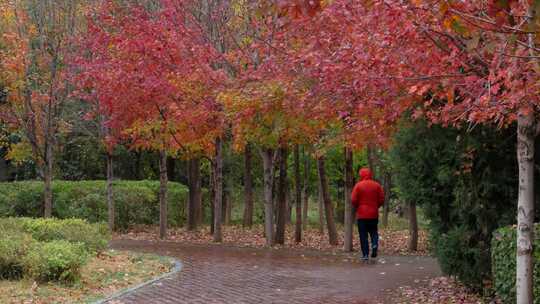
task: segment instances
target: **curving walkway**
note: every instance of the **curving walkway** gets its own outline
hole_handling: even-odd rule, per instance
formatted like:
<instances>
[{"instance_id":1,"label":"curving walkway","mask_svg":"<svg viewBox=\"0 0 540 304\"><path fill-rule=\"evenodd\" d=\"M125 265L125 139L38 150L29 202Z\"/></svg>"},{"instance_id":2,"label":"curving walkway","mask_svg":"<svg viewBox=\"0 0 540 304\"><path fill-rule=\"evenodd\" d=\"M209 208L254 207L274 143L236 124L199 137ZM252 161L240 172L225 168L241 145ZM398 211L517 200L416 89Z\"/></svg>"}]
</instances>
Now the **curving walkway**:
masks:
<instances>
[{"instance_id":1,"label":"curving walkway","mask_svg":"<svg viewBox=\"0 0 540 304\"><path fill-rule=\"evenodd\" d=\"M120 250L130 250L142 252L150 252L179 258L184 266L180 273L109 302L111 304L129 303L144 304L162 303L191 304L249 304L273 303L278 304L323 303L334 304L344 303L353 304L380 303L388 292L404 285L413 285L421 280L441 275L439 268L434 258L420 257L382 257L375 262L365 264L346 261L342 257L312 252L240 248L221 246L200 246L166 242L156 242L123 240L112 242L112 248Z\"/></svg>"}]
</instances>

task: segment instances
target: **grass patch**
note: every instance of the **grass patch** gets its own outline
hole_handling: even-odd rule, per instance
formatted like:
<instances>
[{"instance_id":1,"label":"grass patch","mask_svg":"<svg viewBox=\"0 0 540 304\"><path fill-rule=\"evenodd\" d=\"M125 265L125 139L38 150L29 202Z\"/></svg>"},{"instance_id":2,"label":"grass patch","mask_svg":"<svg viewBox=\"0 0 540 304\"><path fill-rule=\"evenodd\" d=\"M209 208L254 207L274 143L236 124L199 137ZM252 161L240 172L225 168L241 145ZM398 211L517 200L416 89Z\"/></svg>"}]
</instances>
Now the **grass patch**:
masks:
<instances>
[{"instance_id":1,"label":"grass patch","mask_svg":"<svg viewBox=\"0 0 540 304\"><path fill-rule=\"evenodd\" d=\"M74 283L69 285L58 283L47 283L39 284L31 280L13 281L0 281L0 303L37 303L41 304L80 303L91 303L97 300L111 295L118 291L144 282L171 270L173 266L172 261L168 258L147 254L140 254L116 251L105 251L98 256L90 259L81 269L81 278Z\"/></svg>"}]
</instances>

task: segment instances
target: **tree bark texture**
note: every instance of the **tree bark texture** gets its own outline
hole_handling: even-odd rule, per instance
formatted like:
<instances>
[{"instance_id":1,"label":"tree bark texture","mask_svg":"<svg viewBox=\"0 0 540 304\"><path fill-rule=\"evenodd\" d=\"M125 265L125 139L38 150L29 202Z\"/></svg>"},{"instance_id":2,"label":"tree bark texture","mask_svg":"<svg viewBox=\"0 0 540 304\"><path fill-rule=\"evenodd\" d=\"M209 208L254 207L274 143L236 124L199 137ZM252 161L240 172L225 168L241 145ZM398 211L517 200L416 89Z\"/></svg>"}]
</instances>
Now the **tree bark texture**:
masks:
<instances>
[{"instance_id":1,"label":"tree bark texture","mask_svg":"<svg viewBox=\"0 0 540 304\"><path fill-rule=\"evenodd\" d=\"M160 226L159 235L160 239L165 239L167 236L167 220L168 216L167 203L168 180L167 171L167 153L163 149L160 153L160 159L159 163L160 173L160 188L159 193L160 215Z\"/></svg>"},{"instance_id":2,"label":"tree bark texture","mask_svg":"<svg viewBox=\"0 0 540 304\"><path fill-rule=\"evenodd\" d=\"M309 181L310 161L309 156L304 154L304 176L302 196L303 196L302 220L303 231L307 229L308 218L309 200Z\"/></svg>"},{"instance_id":3,"label":"tree bark texture","mask_svg":"<svg viewBox=\"0 0 540 304\"><path fill-rule=\"evenodd\" d=\"M215 160L216 164L215 177L215 192L214 215L214 231L213 238L214 242L222 242L222 224L221 226L222 218L223 189L223 146L222 139L218 137L216 140L216 155Z\"/></svg>"},{"instance_id":4,"label":"tree bark texture","mask_svg":"<svg viewBox=\"0 0 540 304\"><path fill-rule=\"evenodd\" d=\"M319 177L320 181L325 212L329 239L329 243L332 245L337 245L338 241L336 228L334 220L334 209L331 200L328 186L328 182L326 174L325 163L325 157L319 157L318 162L318 167Z\"/></svg>"},{"instance_id":5,"label":"tree bark texture","mask_svg":"<svg viewBox=\"0 0 540 304\"><path fill-rule=\"evenodd\" d=\"M114 176L113 161L113 157L112 153L107 153L107 165L106 169L107 181L107 194L108 216L108 221L109 229L111 233L115 230L115 208L113 196L113 182Z\"/></svg>"},{"instance_id":6,"label":"tree bark texture","mask_svg":"<svg viewBox=\"0 0 540 304\"><path fill-rule=\"evenodd\" d=\"M324 203L322 181L320 177L318 172L318 179L317 177L318 185L318 205L319 225L319 231L321 235L324 234L324 223L325 225L324 218Z\"/></svg>"},{"instance_id":7,"label":"tree bark texture","mask_svg":"<svg viewBox=\"0 0 540 304\"><path fill-rule=\"evenodd\" d=\"M243 227L252 227L253 223L253 211L254 205L253 188L252 165L252 154L251 149L249 145L247 145L244 154L244 202L243 223Z\"/></svg>"},{"instance_id":8,"label":"tree bark texture","mask_svg":"<svg viewBox=\"0 0 540 304\"><path fill-rule=\"evenodd\" d=\"M270 149L264 149L262 152L263 163L264 177L263 175L264 183L264 194L265 216L265 228L266 246L273 246L274 242L274 225L273 190L273 182L274 150Z\"/></svg>"},{"instance_id":9,"label":"tree bark texture","mask_svg":"<svg viewBox=\"0 0 540 304\"><path fill-rule=\"evenodd\" d=\"M391 175L388 171L384 173L383 186L385 194L385 199L383 207L383 218L382 223L384 227L388 227L388 219L390 208L391 188Z\"/></svg>"},{"instance_id":10,"label":"tree bark texture","mask_svg":"<svg viewBox=\"0 0 540 304\"><path fill-rule=\"evenodd\" d=\"M533 263L534 217L535 213L534 206L535 201L534 190L534 168L535 148L536 122L532 110L527 114L522 112L518 117L518 140L517 151L519 170L519 184L518 203L517 218L518 222L517 227L517 262L516 282L517 304L533 304Z\"/></svg>"},{"instance_id":11,"label":"tree bark texture","mask_svg":"<svg viewBox=\"0 0 540 304\"><path fill-rule=\"evenodd\" d=\"M48 143L46 146L45 161L43 173L44 181L44 218L48 218L52 217L53 199L52 189L53 169L53 153L52 144Z\"/></svg>"},{"instance_id":12,"label":"tree bark texture","mask_svg":"<svg viewBox=\"0 0 540 304\"><path fill-rule=\"evenodd\" d=\"M196 230L201 219L202 209L202 194L201 185L200 162L200 158L195 158L188 161L188 178L189 194L188 207L187 218L188 222L187 225L187 229L190 231Z\"/></svg>"},{"instance_id":13,"label":"tree bark texture","mask_svg":"<svg viewBox=\"0 0 540 304\"><path fill-rule=\"evenodd\" d=\"M299 244L302 240L302 187L303 189L302 180L300 169L300 155L299 146L297 145L294 150L295 168L294 167L295 175L295 201L296 207L295 211L296 215L295 226L295 241Z\"/></svg>"},{"instance_id":14,"label":"tree bark texture","mask_svg":"<svg viewBox=\"0 0 540 304\"><path fill-rule=\"evenodd\" d=\"M344 232L345 236L344 243L344 248L345 252L351 252L353 249L353 226L354 218L351 197L353 186L354 181L353 176L353 153L349 148L345 148L345 186L344 227Z\"/></svg>"},{"instance_id":15,"label":"tree bark texture","mask_svg":"<svg viewBox=\"0 0 540 304\"><path fill-rule=\"evenodd\" d=\"M279 171L278 192L278 196L277 200L278 206L277 216L276 231L276 238L275 242L278 244L284 244L285 240L285 230L287 218L287 167L287 163L288 153L287 148L282 147L279 150L280 155L279 160Z\"/></svg>"}]
</instances>

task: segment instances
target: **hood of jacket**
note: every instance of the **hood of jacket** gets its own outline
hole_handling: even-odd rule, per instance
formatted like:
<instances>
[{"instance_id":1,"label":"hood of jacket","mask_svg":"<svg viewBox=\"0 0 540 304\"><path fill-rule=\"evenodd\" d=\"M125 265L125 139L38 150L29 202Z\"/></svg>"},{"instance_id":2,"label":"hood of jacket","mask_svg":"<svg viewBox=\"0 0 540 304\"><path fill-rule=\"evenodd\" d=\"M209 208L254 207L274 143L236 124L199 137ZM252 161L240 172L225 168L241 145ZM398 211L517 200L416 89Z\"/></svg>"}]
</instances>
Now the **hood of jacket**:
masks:
<instances>
[{"instance_id":1,"label":"hood of jacket","mask_svg":"<svg viewBox=\"0 0 540 304\"><path fill-rule=\"evenodd\" d=\"M372 179L372 173L370 169L366 168L361 168L359 172L360 179L361 181L370 180Z\"/></svg>"}]
</instances>

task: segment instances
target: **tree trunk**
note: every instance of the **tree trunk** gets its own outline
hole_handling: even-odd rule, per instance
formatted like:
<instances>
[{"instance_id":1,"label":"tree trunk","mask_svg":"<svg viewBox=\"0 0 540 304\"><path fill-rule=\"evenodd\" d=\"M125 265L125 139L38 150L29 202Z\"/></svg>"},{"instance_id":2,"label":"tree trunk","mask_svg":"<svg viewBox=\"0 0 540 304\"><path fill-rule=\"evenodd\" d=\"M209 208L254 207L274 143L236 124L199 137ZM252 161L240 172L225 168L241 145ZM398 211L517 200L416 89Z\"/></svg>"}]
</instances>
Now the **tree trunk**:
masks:
<instances>
[{"instance_id":1,"label":"tree trunk","mask_svg":"<svg viewBox=\"0 0 540 304\"><path fill-rule=\"evenodd\" d=\"M516 280L517 304L533 304L533 261L534 217L535 213L534 208L535 199L534 194L534 169L535 147L536 124L533 111L530 109L528 114L521 113L518 117L518 139L517 152L519 168L519 184L518 207L517 217L518 221L517 230L517 269Z\"/></svg>"},{"instance_id":2,"label":"tree trunk","mask_svg":"<svg viewBox=\"0 0 540 304\"><path fill-rule=\"evenodd\" d=\"M345 148L345 194L344 223L345 229L344 234L344 248L345 252L351 252L353 249L353 212L351 196L354 184L353 175L353 153L349 148Z\"/></svg>"},{"instance_id":3,"label":"tree trunk","mask_svg":"<svg viewBox=\"0 0 540 304\"><path fill-rule=\"evenodd\" d=\"M287 148L282 147L279 150L280 155L279 160L279 169L278 196L278 208L277 213L276 234L276 238L275 242L278 244L284 244L285 240L285 233L287 205L287 163L288 153Z\"/></svg>"},{"instance_id":4,"label":"tree trunk","mask_svg":"<svg viewBox=\"0 0 540 304\"><path fill-rule=\"evenodd\" d=\"M224 208L225 214L224 218L224 222L227 226L231 225L232 215L233 195L233 191L232 180L233 179L229 178L227 184L227 190L225 195Z\"/></svg>"},{"instance_id":5,"label":"tree trunk","mask_svg":"<svg viewBox=\"0 0 540 304\"><path fill-rule=\"evenodd\" d=\"M285 216L285 220L286 226L291 224L292 210L291 190L291 185L289 181L290 180L287 180L285 188L285 207L286 205L285 211L286 209Z\"/></svg>"},{"instance_id":6,"label":"tree trunk","mask_svg":"<svg viewBox=\"0 0 540 304\"><path fill-rule=\"evenodd\" d=\"M194 196L195 202L196 219L195 224L195 229L197 229L199 225L202 225L204 217L204 208L202 198L202 184L201 169L201 165L200 158L196 158L193 162L194 175L193 176L195 186L194 187L195 192Z\"/></svg>"},{"instance_id":7,"label":"tree trunk","mask_svg":"<svg viewBox=\"0 0 540 304\"><path fill-rule=\"evenodd\" d=\"M107 195L108 215L108 219L109 229L111 233L115 231L115 209L113 197L113 180L114 176L113 165L113 157L112 153L107 152L107 169L106 167L107 174Z\"/></svg>"},{"instance_id":8,"label":"tree trunk","mask_svg":"<svg viewBox=\"0 0 540 304\"><path fill-rule=\"evenodd\" d=\"M160 153L160 159L159 163L160 171L160 188L159 193L160 215L160 229L159 233L160 239L165 239L167 236L167 220L168 216L167 203L168 180L167 169L167 153L163 149Z\"/></svg>"},{"instance_id":9,"label":"tree trunk","mask_svg":"<svg viewBox=\"0 0 540 304\"><path fill-rule=\"evenodd\" d=\"M318 204L319 224L319 231L321 235L324 234L324 203L322 185L321 180L318 175Z\"/></svg>"},{"instance_id":10,"label":"tree trunk","mask_svg":"<svg viewBox=\"0 0 540 304\"><path fill-rule=\"evenodd\" d=\"M294 151L295 167L295 189L296 195L295 199L296 207L295 233L295 239L296 243L300 243L302 240L302 184L300 168L300 154L299 147L297 144Z\"/></svg>"},{"instance_id":11,"label":"tree trunk","mask_svg":"<svg viewBox=\"0 0 540 304\"><path fill-rule=\"evenodd\" d=\"M248 144L245 149L244 156L244 164L245 162L244 171L244 204L243 223L243 227L252 227L253 223L253 207L254 209L253 191L252 166L252 156L251 149Z\"/></svg>"},{"instance_id":12,"label":"tree trunk","mask_svg":"<svg viewBox=\"0 0 540 304\"><path fill-rule=\"evenodd\" d=\"M391 189L391 176L389 172L384 173L384 180L383 180L385 196L385 199L383 207L383 216L382 225L385 227L389 226L388 225L388 219L390 207Z\"/></svg>"},{"instance_id":13,"label":"tree trunk","mask_svg":"<svg viewBox=\"0 0 540 304\"><path fill-rule=\"evenodd\" d=\"M222 242L222 227L221 223L222 219L223 187L223 146L222 139L218 137L216 140L216 155L215 160L216 164L215 181L215 188L214 223L214 231L213 238L214 242Z\"/></svg>"},{"instance_id":14,"label":"tree trunk","mask_svg":"<svg viewBox=\"0 0 540 304\"><path fill-rule=\"evenodd\" d=\"M52 190L53 168L53 164L52 145L49 143L46 147L45 161L43 173L44 173L44 218L48 218L52 217L52 207L53 203Z\"/></svg>"},{"instance_id":15,"label":"tree trunk","mask_svg":"<svg viewBox=\"0 0 540 304\"><path fill-rule=\"evenodd\" d=\"M334 219L334 212L332 204L328 187L328 182L325 169L325 160L324 156L318 158L318 170L322 193L322 199L323 199L326 218L329 240L330 245L338 245L337 233L335 224Z\"/></svg>"},{"instance_id":16,"label":"tree trunk","mask_svg":"<svg viewBox=\"0 0 540 304\"><path fill-rule=\"evenodd\" d=\"M304 230L308 229L307 228L308 219L309 197L309 180L310 162L309 157L308 155L304 155L304 172L303 193L303 199L302 220L302 225Z\"/></svg>"},{"instance_id":17,"label":"tree trunk","mask_svg":"<svg viewBox=\"0 0 540 304\"><path fill-rule=\"evenodd\" d=\"M262 151L264 174L264 193L265 215L265 228L266 246L273 246L274 242L274 227L273 188L273 163L274 151L271 149L265 149Z\"/></svg>"},{"instance_id":18,"label":"tree trunk","mask_svg":"<svg viewBox=\"0 0 540 304\"><path fill-rule=\"evenodd\" d=\"M409 235L410 233L409 242L409 252L413 252L417 251L418 245L418 230L417 213L416 202L414 201L410 201L412 202L409 202Z\"/></svg>"},{"instance_id":19,"label":"tree trunk","mask_svg":"<svg viewBox=\"0 0 540 304\"><path fill-rule=\"evenodd\" d=\"M376 169L376 152L375 147L371 144L369 144L367 148L367 154L368 164L369 168L372 173L373 179L376 179L377 174Z\"/></svg>"},{"instance_id":20,"label":"tree trunk","mask_svg":"<svg viewBox=\"0 0 540 304\"><path fill-rule=\"evenodd\" d=\"M187 229L190 231L196 230L198 225L201 220L202 206L201 176L200 175L200 158L196 158L188 161L188 182L189 192L187 224Z\"/></svg>"},{"instance_id":21,"label":"tree trunk","mask_svg":"<svg viewBox=\"0 0 540 304\"><path fill-rule=\"evenodd\" d=\"M210 179L210 189L211 193L210 194L210 218L211 216L210 223L210 234L213 235L214 233L215 213L215 203L216 197L215 192L216 194L215 187L216 183L215 182L215 172L216 170L215 161L211 162Z\"/></svg>"}]
</instances>

